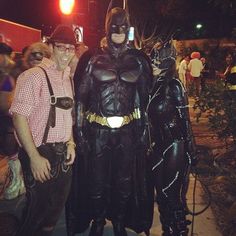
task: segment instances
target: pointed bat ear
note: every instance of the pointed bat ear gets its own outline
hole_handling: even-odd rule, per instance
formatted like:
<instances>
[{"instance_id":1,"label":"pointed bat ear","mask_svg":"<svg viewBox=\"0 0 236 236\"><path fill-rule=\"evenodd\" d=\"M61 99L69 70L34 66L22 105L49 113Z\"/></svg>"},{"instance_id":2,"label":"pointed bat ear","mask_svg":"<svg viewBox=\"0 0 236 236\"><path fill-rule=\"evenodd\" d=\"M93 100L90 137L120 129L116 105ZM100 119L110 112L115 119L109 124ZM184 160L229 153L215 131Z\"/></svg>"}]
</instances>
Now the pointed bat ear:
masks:
<instances>
[{"instance_id":1,"label":"pointed bat ear","mask_svg":"<svg viewBox=\"0 0 236 236\"><path fill-rule=\"evenodd\" d=\"M112 8L114 8L114 0L110 0L110 2L107 10L106 17L108 15Z\"/></svg>"},{"instance_id":2,"label":"pointed bat ear","mask_svg":"<svg viewBox=\"0 0 236 236\"><path fill-rule=\"evenodd\" d=\"M128 8L127 4L127 0L123 0L123 9L126 10L127 10L127 6Z\"/></svg>"},{"instance_id":3,"label":"pointed bat ear","mask_svg":"<svg viewBox=\"0 0 236 236\"><path fill-rule=\"evenodd\" d=\"M123 0L123 9L126 10L127 14L129 15L128 1L129 0Z\"/></svg>"}]
</instances>

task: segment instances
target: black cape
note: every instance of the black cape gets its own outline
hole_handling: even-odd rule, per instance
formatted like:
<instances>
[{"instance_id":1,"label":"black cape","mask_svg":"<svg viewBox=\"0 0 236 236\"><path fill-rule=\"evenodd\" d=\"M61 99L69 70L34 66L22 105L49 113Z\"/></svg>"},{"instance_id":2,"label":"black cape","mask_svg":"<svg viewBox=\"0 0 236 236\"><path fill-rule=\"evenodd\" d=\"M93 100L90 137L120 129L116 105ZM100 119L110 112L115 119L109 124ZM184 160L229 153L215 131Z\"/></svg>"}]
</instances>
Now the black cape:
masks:
<instances>
[{"instance_id":1,"label":"black cape","mask_svg":"<svg viewBox=\"0 0 236 236\"><path fill-rule=\"evenodd\" d=\"M131 229L138 233L144 232L148 233L152 225L153 218L154 190L151 175L151 171L147 168L147 158L144 150L137 147L133 173L133 185L132 194L129 201L126 217L125 219L126 227ZM71 189L66 205L66 220L68 236L72 236L77 233L82 233L88 228L92 219L89 211L88 182L89 177L88 174L88 165L89 153L83 154L77 151L77 156L73 165L73 173ZM87 51L81 57L77 66L74 77L75 93L75 100L77 97L77 92L80 82L80 80L93 53L92 51ZM75 143L76 141L76 127L74 131ZM107 219L109 219L109 209L107 215ZM113 206L109 206L108 209L112 207Z\"/></svg>"}]
</instances>

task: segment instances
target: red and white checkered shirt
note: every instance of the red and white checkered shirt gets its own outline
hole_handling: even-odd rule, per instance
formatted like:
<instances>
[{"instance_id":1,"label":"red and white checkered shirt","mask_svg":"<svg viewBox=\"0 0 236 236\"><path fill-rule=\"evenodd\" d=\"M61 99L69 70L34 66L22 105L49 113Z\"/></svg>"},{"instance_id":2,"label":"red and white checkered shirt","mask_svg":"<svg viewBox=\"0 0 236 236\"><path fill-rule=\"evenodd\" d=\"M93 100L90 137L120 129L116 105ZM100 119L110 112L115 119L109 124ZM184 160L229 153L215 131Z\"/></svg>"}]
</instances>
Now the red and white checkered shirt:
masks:
<instances>
[{"instance_id":1,"label":"red and white checkered shirt","mask_svg":"<svg viewBox=\"0 0 236 236\"><path fill-rule=\"evenodd\" d=\"M47 124L50 107L50 95L45 74L42 69L38 67L34 67L24 72L18 77L15 94L10 110L10 113L17 113L27 117L28 123L32 134L33 140L36 146L37 147L41 145L46 125ZM65 97L65 96L73 98L73 94L71 86L71 82L69 77L70 69L68 66L64 71L58 71L54 62L44 57L40 66L45 69L47 73L55 96L58 97ZM54 128L50 127L47 140L47 143L62 142L66 142L70 139L72 132L72 114L71 116L72 109L64 110L56 107L56 124Z\"/></svg>"}]
</instances>

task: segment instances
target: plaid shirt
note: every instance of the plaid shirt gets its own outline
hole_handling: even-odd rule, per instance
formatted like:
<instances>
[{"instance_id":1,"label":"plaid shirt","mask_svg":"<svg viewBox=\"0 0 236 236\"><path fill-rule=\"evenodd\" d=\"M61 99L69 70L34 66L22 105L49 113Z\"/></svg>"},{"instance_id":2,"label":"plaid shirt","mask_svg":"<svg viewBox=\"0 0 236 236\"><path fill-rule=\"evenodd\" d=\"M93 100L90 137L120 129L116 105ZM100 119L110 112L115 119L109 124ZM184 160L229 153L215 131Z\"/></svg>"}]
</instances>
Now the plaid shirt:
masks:
<instances>
[{"instance_id":1,"label":"plaid shirt","mask_svg":"<svg viewBox=\"0 0 236 236\"><path fill-rule=\"evenodd\" d=\"M10 109L10 113L16 113L27 117L28 123L32 134L33 140L36 146L37 147L41 145L48 118L50 107L50 96L45 74L42 69L38 67L34 67L22 73L18 78L16 87L15 96ZM44 57L39 67L40 66L46 70L55 96L58 97L63 97L65 96L73 98L73 94L71 86L71 82L69 77L70 69L68 66L64 71L58 71L54 62ZM47 140L47 143L62 142L67 142L72 134L72 109L64 110L56 107L56 124L54 128L50 127Z\"/></svg>"}]
</instances>

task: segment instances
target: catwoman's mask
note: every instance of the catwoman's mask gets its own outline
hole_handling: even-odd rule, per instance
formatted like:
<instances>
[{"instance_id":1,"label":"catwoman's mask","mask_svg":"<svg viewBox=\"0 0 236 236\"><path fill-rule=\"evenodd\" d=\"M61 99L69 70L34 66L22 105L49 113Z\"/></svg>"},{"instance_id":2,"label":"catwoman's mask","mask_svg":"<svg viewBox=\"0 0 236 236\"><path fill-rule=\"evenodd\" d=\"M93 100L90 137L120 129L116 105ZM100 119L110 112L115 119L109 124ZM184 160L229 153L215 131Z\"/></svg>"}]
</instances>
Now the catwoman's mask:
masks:
<instances>
[{"instance_id":1,"label":"catwoman's mask","mask_svg":"<svg viewBox=\"0 0 236 236\"><path fill-rule=\"evenodd\" d=\"M128 38L129 28L130 27L128 15L126 11L124 9L116 7L116 8L111 9L111 11L107 14L106 21L106 26L105 24L106 29L107 39L108 43L118 47L127 43Z\"/></svg>"}]
</instances>

